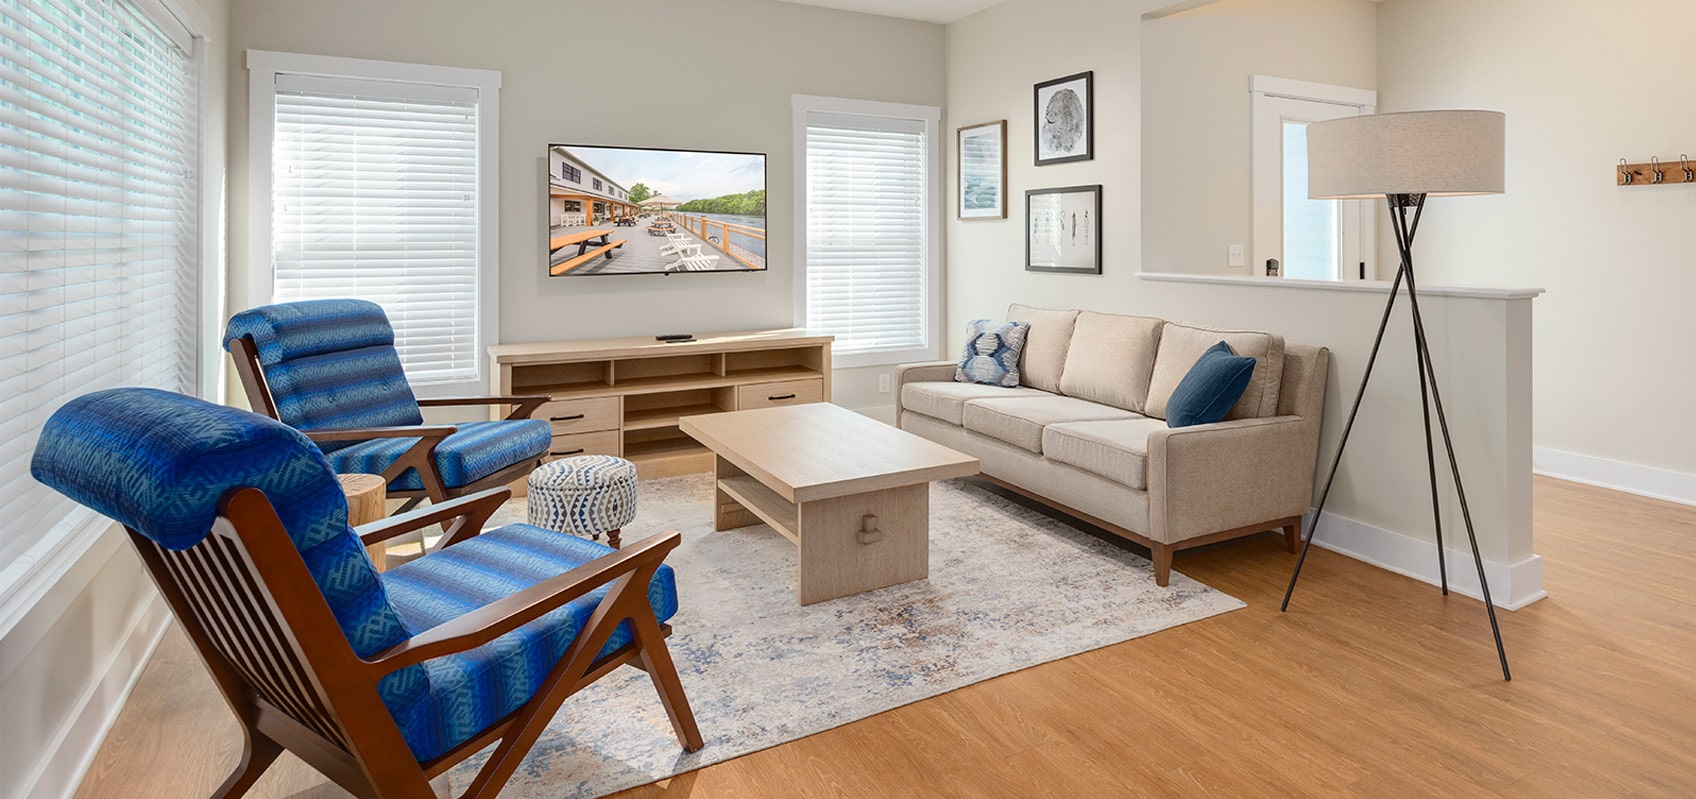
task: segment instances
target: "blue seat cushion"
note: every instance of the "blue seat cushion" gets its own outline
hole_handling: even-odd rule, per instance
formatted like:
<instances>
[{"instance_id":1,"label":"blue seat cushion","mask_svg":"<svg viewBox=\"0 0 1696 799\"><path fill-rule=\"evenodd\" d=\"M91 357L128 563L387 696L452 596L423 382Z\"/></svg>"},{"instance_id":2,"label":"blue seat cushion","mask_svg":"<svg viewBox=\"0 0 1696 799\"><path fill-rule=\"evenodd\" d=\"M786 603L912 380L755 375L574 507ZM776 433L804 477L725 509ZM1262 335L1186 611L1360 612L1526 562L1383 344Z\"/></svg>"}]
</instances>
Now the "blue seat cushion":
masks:
<instances>
[{"instance_id":1,"label":"blue seat cushion","mask_svg":"<svg viewBox=\"0 0 1696 799\"><path fill-rule=\"evenodd\" d=\"M545 454L552 441L552 427L545 421L528 419L459 423L457 432L443 440L435 449L435 463L444 483L449 488L462 488L510 466ZM380 474L416 442L417 438L385 438L362 441L328 452L326 456L338 473L357 473ZM423 484L415 469L407 469L389 485L392 490L422 490Z\"/></svg>"},{"instance_id":2,"label":"blue seat cushion","mask_svg":"<svg viewBox=\"0 0 1696 799\"><path fill-rule=\"evenodd\" d=\"M423 663L428 677L428 697L383 697L414 754L420 761L434 758L468 740L529 701L566 651L609 589L604 586L481 647ZM494 530L390 570L381 576L387 595L411 633L415 635L614 551L603 544L523 524L514 524ZM670 566L661 566L648 587L648 597L657 620L663 623L674 615L678 606L675 577ZM628 621L617 629L600 654L607 654L632 640Z\"/></svg>"}]
</instances>

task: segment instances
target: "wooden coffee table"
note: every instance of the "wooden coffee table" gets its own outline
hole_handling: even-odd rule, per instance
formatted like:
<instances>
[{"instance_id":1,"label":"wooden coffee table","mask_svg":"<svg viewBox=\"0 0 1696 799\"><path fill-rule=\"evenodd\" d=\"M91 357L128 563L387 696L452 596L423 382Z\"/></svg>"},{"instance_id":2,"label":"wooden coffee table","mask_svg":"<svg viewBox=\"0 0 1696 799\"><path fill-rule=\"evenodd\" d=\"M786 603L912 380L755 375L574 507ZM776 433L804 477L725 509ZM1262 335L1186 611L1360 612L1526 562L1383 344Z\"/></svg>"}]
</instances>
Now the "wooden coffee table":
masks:
<instances>
[{"instance_id":1,"label":"wooden coffee table","mask_svg":"<svg viewBox=\"0 0 1696 799\"><path fill-rule=\"evenodd\" d=\"M808 404L684 417L680 421L681 430L714 451L716 464L715 530L730 530L764 521L798 545L798 601L805 605L928 577L929 482L978 474L979 460L829 403Z\"/></svg>"}]
</instances>

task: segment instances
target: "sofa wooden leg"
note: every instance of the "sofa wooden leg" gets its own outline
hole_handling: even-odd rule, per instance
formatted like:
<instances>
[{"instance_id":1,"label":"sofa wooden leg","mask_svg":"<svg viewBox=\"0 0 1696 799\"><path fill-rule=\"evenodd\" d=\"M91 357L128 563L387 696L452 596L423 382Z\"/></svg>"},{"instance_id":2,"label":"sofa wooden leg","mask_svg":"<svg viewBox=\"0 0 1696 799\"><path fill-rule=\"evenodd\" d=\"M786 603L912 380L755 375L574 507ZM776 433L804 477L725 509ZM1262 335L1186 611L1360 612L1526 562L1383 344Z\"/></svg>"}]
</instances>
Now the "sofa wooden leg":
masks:
<instances>
[{"instance_id":1,"label":"sofa wooden leg","mask_svg":"<svg viewBox=\"0 0 1696 799\"><path fill-rule=\"evenodd\" d=\"M1286 548L1288 552L1294 554L1300 552L1301 540L1301 531L1302 523L1299 518L1296 521L1283 527Z\"/></svg>"},{"instance_id":2,"label":"sofa wooden leg","mask_svg":"<svg viewBox=\"0 0 1696 799\"><path fill-rule=\"evenodd\" d=\"M1155 543L1150 545L1155 579L1157 586L1166 587L1169 582L1173 553L1173 547L1169 545Z\"/></svg>"}]
</instances>

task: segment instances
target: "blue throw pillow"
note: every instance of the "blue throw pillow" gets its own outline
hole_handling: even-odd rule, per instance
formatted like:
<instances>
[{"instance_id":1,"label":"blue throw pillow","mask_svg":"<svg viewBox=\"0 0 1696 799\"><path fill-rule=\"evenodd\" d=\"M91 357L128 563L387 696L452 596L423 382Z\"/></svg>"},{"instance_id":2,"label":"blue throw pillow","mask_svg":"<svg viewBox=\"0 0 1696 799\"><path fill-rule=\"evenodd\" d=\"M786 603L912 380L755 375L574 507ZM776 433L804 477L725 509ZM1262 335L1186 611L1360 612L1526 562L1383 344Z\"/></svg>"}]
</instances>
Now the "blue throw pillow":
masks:
<instances>
[{"instance_id":1,"label":"blue throw pillow","mask_svg":"<svg viewBox=\"0 0 1696 799\"><path fill-rule=\"evenodd\" d=\"M975 320L969 324L967 341L955 375L956 382L967 382L1016 388L1020 382L1019 361L1030 327L1028 322L1003 322L992 320Z\"/></svg>"},{"instance_id":2,"label":"blue throw pillow","mask_svg":"<svg viewBox=\"0 0 1696 799\"><path fill-rule=\"evenodd\" d=\"M1170 428L1221 422L1243 394L1252 377L1256 361L1253 357L1235 355L1226 342L1220 341L1203 353L1174 390L1167 404L1167 421Z\"/></svg>"}]
</instances>

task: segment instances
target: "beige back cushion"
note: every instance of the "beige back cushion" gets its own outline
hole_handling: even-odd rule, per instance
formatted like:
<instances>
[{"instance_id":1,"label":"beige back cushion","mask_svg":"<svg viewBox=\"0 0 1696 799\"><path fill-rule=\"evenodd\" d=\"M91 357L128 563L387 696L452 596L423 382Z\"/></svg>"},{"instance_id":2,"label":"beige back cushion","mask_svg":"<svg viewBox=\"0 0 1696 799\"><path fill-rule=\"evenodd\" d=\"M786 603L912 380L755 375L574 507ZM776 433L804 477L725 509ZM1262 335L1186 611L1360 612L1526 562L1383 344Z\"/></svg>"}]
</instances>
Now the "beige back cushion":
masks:
<instances>
[{"instance_id":1,"label":"beige back cushion","mask_svg":"<svg viewBox=\"0 0 1696 799\"><path fill-rule=\"evenodd\" d=\"M1160 338L1144 414L1165 419L1167 401L1178 384L1207 349L1223 339L1237 355L1255 357L1256 363L1252 378L1242 397L1224 418L1231 419L1270 417L1276 415L1284 361L1284 339L1274 334L1249 331L1231 331L1172 323L1166 323Z\"/></svg>"},{"instance_id":2,"label":"beige back cushion","mask_svg":"<svg viewBox=\"0 0 1696 799\"><path fill-rule=\"evenodd\" d=\"M1078 311L1041 309L1013 303L1008 310L1007 321L1022 321L1031 324L1020 360L1020 381L1022 385L1056 393L1060 392L1060 383Z\"/></svg>"},{"instance_id":3,"label":"beige back cushion","mask_svg":"<svg viewBox=\"0 0 1696 799\"><path fill-rule=\"evenodd\" d=\"M1061 391L1068 395L1142 413L1148 397L1164 322L1157 318L1121 315L1082 311L1077 319L1060 386Z\"/></svg>"}]
</instances>

